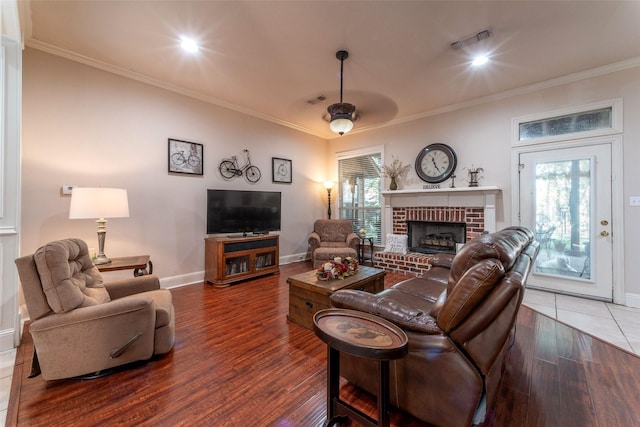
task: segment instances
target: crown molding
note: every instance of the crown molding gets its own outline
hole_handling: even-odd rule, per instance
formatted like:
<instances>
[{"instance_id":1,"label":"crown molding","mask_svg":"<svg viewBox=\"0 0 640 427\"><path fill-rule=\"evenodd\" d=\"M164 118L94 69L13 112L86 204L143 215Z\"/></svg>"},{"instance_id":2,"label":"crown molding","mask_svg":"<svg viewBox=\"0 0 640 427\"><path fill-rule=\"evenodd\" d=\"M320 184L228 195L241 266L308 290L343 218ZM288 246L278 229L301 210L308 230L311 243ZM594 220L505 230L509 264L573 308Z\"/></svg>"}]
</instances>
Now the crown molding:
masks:
<instances>
[{"instance_id":1,"label":"crown molding","mask_svg":"<svg viewBox=\"0 0 640 427\"><path fill-rule=\"evenodd\" d=\"M550 88L629 69L640 67L640 56L614 63L517 88L477 98L467 101L453 104L379 124L375 124L363 127L354 128L349 134L355 134L389 127L481 105ZM167 83L136 72L119 67L42 42L35 39L26 40L26 46L125 77L205 102L227 109L254 117L324 139L328 141L341 137L328 138L313 130L224 101L178 86Z\"/></svg>"},{"instance_id":2,"label":"crown molding","mask_svg":"<svg viewBox=\"0 0 640 427\"><path fill-rule=\"evenodd\" d=\"M373 125L366 128L368 130L400 124L430 117L453 111L461 110L493 102L538 91L608 74L638 67L640 67L640 57L636 57L599 67L588 70L570 74L556 78L486 96L459 103L449 105L442 107L388 122L383 125Z\"/></svg>"},{"instance_id":3,"label":"crown molding","mask_svg":"<svg viewBox=\"0 0 640 427\"><path fill-rule=\"evenodd\" d=\"M190 90L155 79L146 75L119 67L64 49L34 39L26 40L26 46L77 62L111 73L118 75L192 98L224 108L280 125L302 132L316 136L320 136L314 131L296 124L257 112L253 110L241 107L213 97L207 96L195 91Z\"/></svg>"}]
</instances>

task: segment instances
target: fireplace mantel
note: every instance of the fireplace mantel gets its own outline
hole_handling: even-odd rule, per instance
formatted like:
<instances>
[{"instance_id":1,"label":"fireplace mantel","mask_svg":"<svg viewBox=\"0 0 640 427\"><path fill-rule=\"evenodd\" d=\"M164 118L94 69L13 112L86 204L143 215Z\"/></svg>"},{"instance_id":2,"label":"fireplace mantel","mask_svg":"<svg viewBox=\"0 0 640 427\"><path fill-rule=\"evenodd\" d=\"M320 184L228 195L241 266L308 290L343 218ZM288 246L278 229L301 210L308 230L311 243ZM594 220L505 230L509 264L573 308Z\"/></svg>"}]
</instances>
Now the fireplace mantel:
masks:
<instances>
[{"instance_id":1,"label":"fireplace mantel","mask_svg":"<svg viewBox=\"0 0 640 427\"><path fill-rule=\"evenodd\" d=\"M426 189L409 189L380 192L384 197L385 222L386 230L392 230L392 209L398 207L414 207L418 206L484 208L484 215L485 229L490 232L496 231L496 199L501 190L498 186L481 186L479 187L464 187L448 188Z\"/></svg>"},{"instance_id":2,"label":"fireplace mantel","mask_svg":"<svg viewBox=\"0 0 640 427\"><path fill-rule=\"evenodd\" d=\"M382 191L381 194L386 197L409 195L440 194L449 194L447 193L455 194L459 193L488 194L496 194L502 190L496 186L480 186L478 187L465 187L445 188L423 189L411 189Z\"/></svg>"}]
</instances>

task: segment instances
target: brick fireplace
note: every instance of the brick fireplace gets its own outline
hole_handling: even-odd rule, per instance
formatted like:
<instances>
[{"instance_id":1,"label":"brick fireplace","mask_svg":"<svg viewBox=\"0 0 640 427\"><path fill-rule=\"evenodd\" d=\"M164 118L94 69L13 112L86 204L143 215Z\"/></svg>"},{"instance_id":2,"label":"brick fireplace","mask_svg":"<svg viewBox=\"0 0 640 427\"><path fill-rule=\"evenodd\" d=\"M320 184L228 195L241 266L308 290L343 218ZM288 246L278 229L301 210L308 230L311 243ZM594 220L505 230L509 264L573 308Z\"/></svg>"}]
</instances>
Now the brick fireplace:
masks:
<instances>
[{"instance_id":1,"label":"brick fireplace","mask_svg":"<svg viewBox=\"0 0 640 427\"><path fill-rule=\"evenodd\" d=\"M464 224L466 229L464 238L465 242L481 234L486 230L490 232L495 231L495 203L496 195L500 190L496 187L478 187L474 188L437 189L423 190L407 190L383 192L385 199L385 220L386 230L394 234L409 234L409 222L429 222L442 225L447 223ZM434 255L411 251L405 255L392 253L376 252L373 263L378 267L386 270L403 272L418 275L422 274L429 270L431 266L430 261ZM445 233L451 232L447 229Z\"/></svg>"}]
</instances>

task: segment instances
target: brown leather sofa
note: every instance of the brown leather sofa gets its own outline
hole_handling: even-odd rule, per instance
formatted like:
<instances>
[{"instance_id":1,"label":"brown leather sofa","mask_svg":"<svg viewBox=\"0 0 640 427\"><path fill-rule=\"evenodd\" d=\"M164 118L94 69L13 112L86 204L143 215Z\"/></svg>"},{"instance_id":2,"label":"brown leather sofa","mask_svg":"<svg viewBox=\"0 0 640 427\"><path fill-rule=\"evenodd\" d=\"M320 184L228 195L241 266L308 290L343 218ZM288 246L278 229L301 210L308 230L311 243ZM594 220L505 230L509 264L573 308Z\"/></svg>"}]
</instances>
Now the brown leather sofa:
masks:
<instances>
[{"instance_id":1,"label":"brown leather sofa","mask_svg":"<svg viewBox=\"0 0 640 427\"><path fill-rule=\"evenodd\" d=\"M338 291L332 294L331 301L335 307L359 310L378 315L402 327L409 339L409 354L403 359L391 362L390 393L393 405L432 425L441 426L468 426L484 420L485 416L495 405L505 365L505 356L513 341L516 318L523 296L525 283L540 246L531 231L522 227L509 227L496 233L482 235L466 243L457 255L438 254L433 258L431 270L421 277L409 279L375 295L353 290ZM375 395L377 388L376 362L342 354L341 359L341 377Z\"/></svg>"}]
</instances>

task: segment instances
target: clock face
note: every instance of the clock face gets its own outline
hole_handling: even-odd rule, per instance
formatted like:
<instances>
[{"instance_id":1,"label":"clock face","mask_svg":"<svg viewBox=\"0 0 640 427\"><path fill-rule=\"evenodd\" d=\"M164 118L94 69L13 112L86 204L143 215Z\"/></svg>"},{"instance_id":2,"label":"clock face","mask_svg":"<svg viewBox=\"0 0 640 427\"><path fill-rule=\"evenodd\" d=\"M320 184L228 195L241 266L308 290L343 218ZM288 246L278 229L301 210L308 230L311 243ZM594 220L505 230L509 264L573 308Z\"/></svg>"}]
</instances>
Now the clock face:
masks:
<instances>
[{"instance_id":1,"label":"clock face","mask_svg":"<svg viewBox=\"0 0 640 427\"><path fill-rule=\"evenodd\" d=\"M424 148L417 156L415 164L415 168L418 175L423 181L430 183L439 183L448 179L454 173L457 163L456 155L452 148L447 145L438 143L432 144Z\"/></svg>"}]
</instances>

